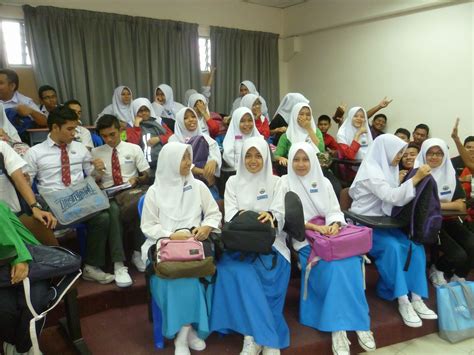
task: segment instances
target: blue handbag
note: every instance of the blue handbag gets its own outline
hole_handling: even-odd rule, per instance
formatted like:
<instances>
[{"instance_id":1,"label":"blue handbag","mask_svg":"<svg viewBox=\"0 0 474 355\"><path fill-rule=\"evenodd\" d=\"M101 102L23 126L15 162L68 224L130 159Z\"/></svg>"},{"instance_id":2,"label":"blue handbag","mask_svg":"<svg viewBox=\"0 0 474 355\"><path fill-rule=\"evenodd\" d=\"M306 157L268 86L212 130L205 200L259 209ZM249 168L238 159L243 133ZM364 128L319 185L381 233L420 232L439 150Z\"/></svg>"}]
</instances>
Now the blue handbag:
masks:
<instances>
[{"instance_id":1,"label":"blue handbag","mask_svg":"<svg viewBox=\"0 0 474 355\"><path fill-rule=\"evenodd\" d=\"M449 342L454 343L470 338L474 338L474 282L452 282L448 284L436 288L437 293L439 336Z\"/></svg>"}]
</instances>

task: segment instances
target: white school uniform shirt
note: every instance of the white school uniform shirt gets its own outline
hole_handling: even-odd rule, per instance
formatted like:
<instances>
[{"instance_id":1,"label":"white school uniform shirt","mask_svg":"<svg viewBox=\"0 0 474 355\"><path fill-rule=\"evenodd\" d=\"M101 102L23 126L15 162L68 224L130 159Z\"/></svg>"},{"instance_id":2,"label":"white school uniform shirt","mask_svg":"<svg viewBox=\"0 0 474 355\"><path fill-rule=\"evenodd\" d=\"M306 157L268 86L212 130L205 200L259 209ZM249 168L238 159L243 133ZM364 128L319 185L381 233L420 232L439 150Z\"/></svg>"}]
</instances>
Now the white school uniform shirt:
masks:
<instances>
[{"instance_id":1,"label":"white school uniform shirt","mask_svg":"<svg viewBox=\"0 0 474 355\"><path fill-rule=\"evenodd\" d=\"M141 230L147 238L141 248L143 262L147 261L148 249L161 238L167 238L178 229L197 227L203 225L211 227L214 231L218 232L222 216L217 205L208 188L204 183L194 178L191 172L186 176L180 176L179 171L181 160L186 150L190 153L192 160L192 151L191 146L177 142L168 142L161 151L158 160L154 185L150 187L146 194L141 219Z\"/></svg>"},{"instance_id":2,"label":"white school uniform shirt","mask_svg":"<svg viewBox=\"0 0 474 355\"><path fill-rule=\"evenodd\" d=\"M19 169L23 168L27 164L6 142L0 141L0 151L3 155L4 161L5 171L0 170L0 200L6 203L14 213L20 212L21 209L18 198L15 188L11 183L7 175L11 176L12 173Z\"/></svg>"},{"instance_id":3,"label":"white school uniform shirt","mask_svg":"<svg viewBox=\"0 0 474 355\"><path fill-rule=\"evenodd\" d=\"M0 128L2 128L10 138L12 140L15 142L21 142L21 138L20 138L16 129L11 123L8 118L5 112L4 105L0 103Z\"/></svg>"},{"instance_id":4,"label":"white school uniform shirt","mask_svg":"<svg viewBox=\"0 0 474 355\"><path fill-rule=\"evenodd\" d=\"M151 169L141 149L138 145L122 141L116 146L116 148L118 155L123 183L128 182L133 177L138 177L138 173ZM93 159L101 159L105 164L105 173L102 177L101 181L104 188L108 188L114 186L114 183L112 173L112 158L113 148L106 144L92 149L92 155Z\"/></svg>"},{"instance_id":5,"label":"white school uniform shirt","mask_svg":"<svg viewBox=\"0 0 474 355\"><path fill-rule=\"evenodd\" d=\"M5 101L1 100L0 101L3 105L5 109L6 109L18 106L20 104L26 105L33 109L34 110L40 112L39 108L35 102L30 98L16 91L10 100Z\"/></svg>"},{"instance_id":6,"label":"white school uniform shirt","mask_svg":"<svg viewBox=\"0 0 474 355\"><path fill-rule=\"evenodd\" d=\"M82 126L78 125L76 128L75 141L82 143L86 148L90 149L94 148L94 143L93 145L92 137L90 131L86 128Z\"/></svg>"},{"instance_id":7,"label":"white school uniform shirt","mask_svg":"<svg viewBox=\"0 0 474 355\"><path fill-rule=\"evenodd\" d=\"M397 154L408 145L398 137L392 134L385 134L378 137L369 148L365 157L352 184L349 189L349 194L353 200L350 210L358 214L370 216L391 216L391 211L393 206L403 206L410 202L415 196L416 191L410 178L399 186L399 171L398 164L392 167L391 163Z\"/></svg>"},{"instance_id":8,"label":"white school uniform shirt","mask_svg":"<svg viewBox=\"0 0 474 355\"><path fill-rule=\"evenodd\" d=\"M284 199L287 192L292 191L298 195L302 203L305 223L317 215L325 218L325 224L329 225L334 222L339 222L344 225L346 224L345 220L335 193L331 183L323 174L316 155L317 150L311 144L304 142L292 144L288 157L288 174L281 178L277 190L277 194L271 208L278 221L279 228L283 228L285 222L284 215L285 217ZM299 176L293 171L292 163L296 154L299 150L303 150L310 159L310 171L304 176ZM293 247L297 251L309 244L306 240L301 242L293 240Z\"/></svg>"},{"instance_id":9,"label":"white school uniform shirt","mask_svg":"<svg viewBox=\"0 0 474 355\"><path fill-rule=\"evenodd\" d=\"M46 107L46 106L42 104L42 105L39 106L39 109L41 113L47 117L49 116L49 112Z\"/></svg>"},{"instance_id":10,"label":"white school uniform shirt","mask_svg":"<svg viewBox=\"0 0 474 355\"><path fill-rule=\"evenodd\" d=\"M39 193L54 191L63 190L65 187L62 181L61 164L61 149L51 138L49 134L45 141L30 148L25 155L24 158L28 165L24 169L30 175L31 182L36 178ZM67 149L70 163L71 181L72 186L84 179L84 174L89 175L93 169L91 162L92 158L91 154L87 148L81 143L74 141L67 145Z\"/></svg>"}]
</instances>

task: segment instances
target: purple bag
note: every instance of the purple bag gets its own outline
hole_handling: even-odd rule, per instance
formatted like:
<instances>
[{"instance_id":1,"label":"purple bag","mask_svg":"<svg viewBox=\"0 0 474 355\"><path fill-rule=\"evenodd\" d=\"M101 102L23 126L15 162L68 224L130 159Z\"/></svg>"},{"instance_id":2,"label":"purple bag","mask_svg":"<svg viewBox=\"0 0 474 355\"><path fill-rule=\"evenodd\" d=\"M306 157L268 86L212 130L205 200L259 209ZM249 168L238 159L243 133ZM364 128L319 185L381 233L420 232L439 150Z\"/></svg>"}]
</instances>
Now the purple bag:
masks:
<instances>
[{"instance_id":1,"label":"purple bag","mask_svg":"<svg viewBox=\"0 0 474 355\"><path fill-rule=\"evenodd\" d=\"M307 264L304 283L304 300L307 296L307 285L311 268L321 259L328 261L338 260L358 255L363 255L369 252L372 247L372 229L365 226L358 226L349 224L342 228L337 236L326 236L311 230L306 230L306 238L311 248L311 252ZM325 218L317 216L311 219L309 223L320 225L325 225Z\"/></svg>"}]
</instances>

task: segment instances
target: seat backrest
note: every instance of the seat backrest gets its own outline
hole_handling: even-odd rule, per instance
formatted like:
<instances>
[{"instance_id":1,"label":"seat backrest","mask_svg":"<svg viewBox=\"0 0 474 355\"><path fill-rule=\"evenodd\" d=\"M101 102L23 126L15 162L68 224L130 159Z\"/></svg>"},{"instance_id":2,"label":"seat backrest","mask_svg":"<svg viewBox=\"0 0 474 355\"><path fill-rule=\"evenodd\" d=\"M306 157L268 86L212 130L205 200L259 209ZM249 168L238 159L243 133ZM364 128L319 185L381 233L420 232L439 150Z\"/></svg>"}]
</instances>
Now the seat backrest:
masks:
<instances>
[{"instance_id":1,"label":"seat backrest","mask_svg":"<svg viewBox=\"0 0 474 355\"><path fill-rule=\"evenodd\" d=\"M141 217L143 208L145 197L146 194L145 194L141 196L138 203L138 212L140 219Z\"/></svg>"},{"instance_id":2,"label":"seat backrest","mask_svg":"<svg viewBox=\"0 0 474 355\"><path fill-rule=\"evenodd\" d=\"M345 188L341 190L340 195L340 201L339 199L341 210L349 210L349 207L350 209L352 203L352 199L349 194L349 188Z\"/></svg>"}]
</instances>

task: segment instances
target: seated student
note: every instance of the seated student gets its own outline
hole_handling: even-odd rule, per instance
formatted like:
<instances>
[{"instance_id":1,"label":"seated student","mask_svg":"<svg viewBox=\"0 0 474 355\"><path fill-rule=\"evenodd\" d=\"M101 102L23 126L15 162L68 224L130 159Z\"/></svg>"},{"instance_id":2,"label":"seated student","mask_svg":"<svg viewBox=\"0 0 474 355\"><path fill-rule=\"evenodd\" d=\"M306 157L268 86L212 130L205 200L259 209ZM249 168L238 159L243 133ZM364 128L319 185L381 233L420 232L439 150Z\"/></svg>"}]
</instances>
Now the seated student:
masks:
<instances>
[{"instance_id":1,"label":"seated student","mask_svg":"<svg viewBox=\"0 0 474 355\"><path fill-rule=\"evenodd\" d=\"M133 128L127 128L127 141L140 146L144 152L151 169L151 173L155 171L158 156L163 146L167 143L169 138L173 133L162 120L160 115L156 113L150 101L146 98L137 98L132 103L132 112L135 117Z\"/></svg>"},{"instance_id":2,"label":"seated student","mask_svg":"<svg viewBox=\"0 0 474 355\"><path fill-rule=\"evenodd\" d=\"M372 125L370 125L370 129L372 136L373 140L374 139L380 135L385 133L384 130L386 126L387 120L387 118L385 114L376 114L372 120Z\"/></svg>"},{"instance_id":3,"label":"seated student","mask_svg":"<svg viewBox=\"0 0 474 355\"><path fill-rule=\"evenodd\" d=\"M205 96L198 93L193 93L189 98L187 102L188 107L193 108L196 113L198 118L198 122L202 133L214 138L219 134L220 127L219 122L215 120L211 117L211 113L209 112L207 100Z\"/></svg>"},{"instance_id":4,"label":"seated student","mask_svg":"<svg viewBox=\"0 0 474 355\"><path fill-rule=\"evenodd\" d=\"M48 124L50 133L45 141L29 149L24 158L28 165L26 169L32 182L36 177L39 193L61 190L68 186L72 186L84 179L84 174L91 174L93 169L91 162L91 154L83 144L74 141L75 130L78 124L76 113L67 107L61 106L51 112L48 118ZM122 243L122 234L120 229L119 212L117 205L111 204L110 209L102 211L83 222L87 225L87 246L82 277L86 280L99 282L105 284L115 281L118 287L126 287L131 285L132 281L123 262L125 258ZM103 272L100 268L105 265L105 257L107 242L109 246L111 260L114 264L114 275Z\"/></svg>"},{"instance_id":5,"label":"seated student","mask_svg":"<svg viewBox=\"0 0 474 355\"><path fill-rule=\"evenodd\" d=\"M200 93L205 97L207 102L208 102L211 96L211 87L213 82L216 69L214 66L210 71L206 84L201 87ZM194 89L187 89L185 93L183 102L189 106L190 107L194 107L191 105L189 105L189 100L191 96L192 95L198 93L198 91Z\"/></svg>"},{"instance_id":6,"label":"seated student","mask_svg":"<svg viewBox=\"0 0 474 355\"><path fill-rule=\"evenodd\" d=\"M429 127L425 124L418 124L415 128L412 135L413 135L413 141L421 147L421 146L426 139L428 139L429 135Z\"/></svg>"},{"instance_id":7,"label":"seated student","mask_svg":"<svg viewBox=\"0 0 474 355\"><path fill-rule=\"evenodd\" d=\"M213 230L218 230L222 217L217 204L205 184L194 178L190 171L192 164L192 151L190 146L182 143L170 142L163 147L158 160L155 182L147 192L144 204L141 221L141 229L147 238L142 247L142 255L145 263L149 248L162 238L168 238L175 240L193 237L197 240L205 240ZM204 350L206 346L204 340L210 332L209 323L209 305L211 301L213 289L212 284L205 288L198 278L164 279L153 275L150 280L150 287L152 296L157 303L163 315L162 330L163 335L168 338L175 338L175 355L190 355L189 349L198 350ZM182 228L192 228L192 232Z\"/></svg>"},{"instance_id":8,"label":"seated student","mask_svg":"<svg viewBox=\"0 0 474 355\"><path fill-rule=\"evenodd\" d=\"M443 254L435 262L430 269L430 278L435 286L446 284L445 275L452 281L464 281L474 264L474 234L456 217L453 218L444 218L440 235L440 248ZM449 153L447 145L443 140L436 138L432 138L424 141L421 151L416 160L416 167L426 163L431 169L431 173L437 184L439 197L442 210L454 210L462 213L466 212L465 194L457 178L453 167L449 158Z\"/></svg>"},{"instance_id":9,"label":"seated student","mask_svg":"<svg viewBox=\"0 0 474 355\"><path fill-rule=\"evenodd\" d=\"M470 183L470 177L471 173L469 169L465 165L461 155L451 158L452 163L457 175L462 183ZM474 136L469 136L465 138L463 145L464 147L474 159Z\"/></svg>"},{"instance_id":10,"label":"seated student","mask_svg":"<svg viewBox=\"0 0 474 355\"><path fill-rule=\"evenodd\" d=\"M211 316L211 330L223 333L237 332L244 335L244 343L241 355L258 354L262 347L264 354L280 354L280 349L289 346L289 329L283 315L283 311L290 274L290 252L286 244L286 232L278 233L272 248L276 254L276 265L272 268L273 255L259 255L257 261L252 254L240 259L241 252L224 252L217 266L217 276L214 293ZM228 223L235 215L248 209L259 213L259 220L263 223L274 219L269 211L279 178L272 174L272 164L268 145L260 136L246 139L242 148L242 158L239 163L236 175L229 178L225 190L225 219Z\"/></svg>"},{"instance_id":11,"label":"seated student","mask_svg":"<svg viewBox=\"0 0 474 355\"><path fill-rule=\"evenodd\" d=\"M373 257L380 276L376 289L377 296L390 301L398 298L398 308L404 322L408 327L420 327L422 323L421 319L436 319L437 315L424 304L422 297L427 298L428 294L426 275L426 259L424 247L411 242L405 233L398 229L383 229L373 228L373 246L369 254ZM391 134L385 134L374 140L368 151L349 190L349 194L353 200L350 210L361 215L374 216L391 216L392 206L403 206L410 202L415 196L415 186L426 176L430 174L431 169L426 165L421 166L414 176L400 185L398 165L407 144L397 137ZM404 266L408 256L410 247L412 251L408 270L404 272ZM407 297L411 292L411 303Z\"/></svg>"},{"instance_id":12,"label":"seated student","mask_svg":"<svg viewBox=\"0 0 474 355\"><path fill-rule=\"evenodd\" d=\"M87 149L91 150L94 146L91 135L90 131L86 128L82 126L81 115L82 117L82 107L79 101L75 100L76 99L72 99L65 102L64 105L69 108L75 112L78 118L78 126L76 127L76 131L75 135L74 140L81 143L86 146Z\"/></svg>"},{"instance_id":13,"label":"seated student","mask_svg":"<svg viewBox=\"0 0 474 355\"><path fill-rule=\"evenodd\" d=\"M202 136L208 144L208 153L206 157L196 155L203 154L193 150L193 157L194 157L192 170L193 176L203 181L212 191L212 188L215 184L215 179L220 176L220 172L222 164L222 160L220 151L216 141L207 135L202 133L198 121L195 111L191 107L186 107L177 112L176 117L175 130L174 134L169 138L169 142L178 142L190 144L190 140L194 137ZM195 160L198 158L200 164ZM213 194L216 198L218 195Z\"/></svg>"},{"instance_id":14,"label":"seated student","mask_svg":"<svg viewBox=\"0 0 474 355\"><path fill-rule=\"evenodd\" d=\"M113 115L117 117L120 120L122 127L129 126L129 127L133 126L133 122L134 118L132 112L131 113L132 92L129 87L125 86L118 86L114 91L112 98L112 103L107 106L103 110L98 116L98 118L106 114Z\"/></svg>"},{"instance_id":15,"label":"seated student","mask_svg":"<svg viewBox=\"0 0 474 355\"><path fill-rule=\"evenodd\" d=\"M420 150L420 147L416 144L412 142L410 142L404 152L399 164L399 171L400 183L404 179L407 174L413 169L415 162L417 156Z\"/></svg>"},{"instance_id":16,"label":"seated student","mask_svg":"<svg viewBox=\"0 0 474 355\"><path fill-rule=\"evenodd\" d=\"M267 117L262 112L268 112L265 101L262 97L254 94L248 94L243 96L240 103L241 107L246 107L250 109L255 117L255 121L256 127L260 134L267 140L270 135L269 121Z\"/></svg>"},{"instance_id":17,"label":"seated student","mask_svg":"<svg viewBox=\"0 0 474 355\"><path fill-rule=\"evenodd\" d=\"M332 332L332 346L334 354L349 354L349 342L347 338L346 331L356 330L360 345L367 351L375 350L375 343L370 328L369 310L365 295L362 268L363 259L359 255L349 258L327 262L321 259L312 269L309 278L307 299L304 299L304 282L302 281L300 296L300 309L299 316L301 324L323 331ZM342 225L346 224L334 191L330 182L324 177L316 155L316 148L306 142L300 142L292 145L289 153L288 174L281 178L278 189L271 208L277 219L280 230L284 224L284 199L287 192L292 191L296 193L302 201L305 221L309 221L313 217L320 216L325 218L325 225L317 225L310 223L305 223L305 228L319 232L329 236L337 234ZM299 242L293 240L293 247L298 253L302 271L301 280L305 279L306 267L311 249L307 241Z\"/></svg>"},{"instance_id":18,"label":"seated student","mask_svg":"<svg viewBox=\"0 0 474 355\"><path fill-rule=\"evenodd\" d=\"M12 125L7 116L5 112L4 107L2 103L0 103L0 140L4 141L11 145L15 143L21 142L21 139L17 131L13 125Z\"/></svg>"},{"instance_id":19,"label":"seated student","mask_svg":"<svg viewBox=\"0 0 474 355\"><path fill-rule=\"evenodd\" d=\"M410 141L411 134L410 133L407 129L403 128L399 128L395 131L394 135L400 138L407 143L411 142Z\"/></svg>"},{"instance_id":20,"label":"seated student","mask_svg":"<svg viewBox=\"0 0 474 355\"><path fill-rule=\"evenodd\" d=\"M331 126L331 118L327 115L321 115L318 119L318 123L317 125L323 136L324 141L325 149L333 155L337 156L338 148L339 147L337 141L328 132Z\"/></svg>"},{"instance_id":21,"label":"seated student","mask_svg":"<svg viewBox=\"0 0 474 355\"><path fill-rule=\"evenodd\" d=\"M9 145L4 142L0 141L0 153L3 157L3 165L0 161L0 166L4 166L0 170L0 201L6 203L12 212L19 216L20 221L29 229L42 244L49 245L59 245L52 230L56 227L57 220L52 214L43 210L42 206L38 203L29 183L23 174L22 169L27 164ZM15 188L31 208L32 216L22 213L20 203Z\"/></svg>"},{"instance_id":22,"label":"seated student","mask_svg":"<svg viewBox=\"0 0 474 355\"><path fill-rule=\"evenodd\" d=\"M353 107L348 112L347 116L337 133L337 141L339 145L339 151L342 158L352 160L357 159L361 160L363 159L373 140L367 118L367 112L361 107Z\"/></svg>"},{"instance_id":23,"label":"seated student","mask_svg":"<svg viewBox=\"0 0 474 355\"><path fill-rule=\"evenodd\" d=\"M25 96L18 92L19 84L19 79L17 74L15 71L8 69L0 69L0 103L2 103L9 119L18 132L23 141L28 141L28 136L25 131L36 126L43 127L47 125L47 118L40 112L38 107L31 98Z\"/></svg>"},{"instance_id":24,"label":"seated student","mask_svg":"<svg viewBox=\"0 0 474 355\"><path fill-rule=\"evenodd\" d=\"M176 113L185 106L178 102L174 101L174 97L173 90L170 85L164 84L160 84L155 90L154 95L155 99L152 105L155 109L155 105L159 104L159 105L163 106L163 111L160 117L164 118L164 121L173 132L174 130L174 122ZM155 111L159 111L157 108Z\"/></svg>"},{"instance_id":25,"label":"seated student","mask_svg":"<svg viewBox=\"0 0 474 355\"><path fill-rule=\"evenodd\" d=\"M144 241L144 237L140 231L139 224L138 206L139 198L147 189L149 180L149 172L150 168L140 147L134 144L121 141L120 136L120 124L118 118L107 114L100 117L97 122L96 129L98 133L103 139L105 144L92 150L93 164L97 173L96 180L102 188L109 188L113 186L119 186L128 182L131 186L132 190L126 190L117 194L114 199L110 200L111 205L117 203L119 207L122 226L124 230L128 231L131 236L133 247L132 262L140 272L144 272L146 267L141 258L140 248ZM140 186L140 190L135 188Z\"/></svg>"},{"instance_id":26,"label":"seated student","mask_svg":"<svg viewBox=\"0 0 474 355\"><path fill-rule=\"evenodd\" d=\"M259 93L256 88L255 84L251 81L247 80L243 80L239 85L239 95L234 101L230 112L231 116L235 110L240 107L241 107L241 101L244 96L250 93L252 94L259 95Z\"/></svg>"},{"instance_id":27,"label":"seated student","mask_svg":"<svg viewBox=\"0 0 474 355\"><path fill-rule=\"evenodd\" d=\"M3 354L33 354L29 328L32 316L25 302L23 287L19 285L28 275L29 269L29 263L33 258L24 244L31 244L36 245L40 244L18 219L4 202L0 202L0 260L13 251L17 253L10 262L11 270L11 287L0 287L0 337L3 341ZM33 307L39 314L47 308L48 304L54 297L54 291L50 289L49 280L30 282L30 292ZM39 337L45 318L36 322L37 337ZM7 264L0 267L8 267Z\"/></svg>"},{"instance_id":28,"label":"seated student","mask_svg":"<svg viewBox=\"0 0 474 355\"><path fill-rule=\"evenodd\" d=\"M275 145L277 145L282 134L286 132L290 119L291 112L295 104L300 103L309 104L309 100L300 93L287 93L283 98L280 103L274 116L270 123L270 134L274 136L273 143Z\"/></svg>"},{"instance_id":29,"label":"seated student","mask_svg":"<svg viewBox=\"0 0 474 355\"><path fill-rule=\"evenodd\" d=\"M472 171L474 171L474 155L469 152L463 145L459 137L458 132L458 127L460 120L458 117L452 131L451 136L455 143L459 153L466 167L467 167Z\"/></svg>"},{"instance_id":30,"label":"seated student","mask_svg":"<svg viewBox=\"0 0 474 355\"><path fill-rule=\"evenodd\" d=\"M50 112L56 108L58 104L57 94L55 89L52 86L48 85L42 85L38 90L38 96L40 100L41 104L39 107L40 111L46 116L44 117L48 117Z\"/></svg>"}]
</instances>

